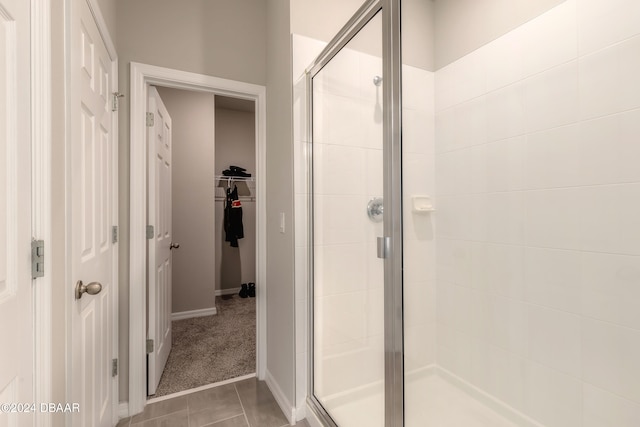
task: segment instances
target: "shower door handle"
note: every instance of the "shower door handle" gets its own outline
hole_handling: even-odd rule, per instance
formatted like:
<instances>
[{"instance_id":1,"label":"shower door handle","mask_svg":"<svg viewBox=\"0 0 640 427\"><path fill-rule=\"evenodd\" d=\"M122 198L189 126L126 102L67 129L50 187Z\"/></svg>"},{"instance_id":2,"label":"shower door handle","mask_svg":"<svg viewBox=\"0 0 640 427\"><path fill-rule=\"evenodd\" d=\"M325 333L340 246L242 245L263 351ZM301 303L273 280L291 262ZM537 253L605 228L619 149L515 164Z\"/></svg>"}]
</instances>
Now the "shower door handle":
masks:
<instances>
[{"instance_id":1,"label":"shower door handle","mask_svg":"<svg viewBox=\"0 0 640 427\"><path fill-rule=\"evenodd\" d=\"M377 240L377 257L383 259L387 258L389 256L390 250L390 245L391 241L390 237L378 237Z\"/></svg>"}]
</instances>

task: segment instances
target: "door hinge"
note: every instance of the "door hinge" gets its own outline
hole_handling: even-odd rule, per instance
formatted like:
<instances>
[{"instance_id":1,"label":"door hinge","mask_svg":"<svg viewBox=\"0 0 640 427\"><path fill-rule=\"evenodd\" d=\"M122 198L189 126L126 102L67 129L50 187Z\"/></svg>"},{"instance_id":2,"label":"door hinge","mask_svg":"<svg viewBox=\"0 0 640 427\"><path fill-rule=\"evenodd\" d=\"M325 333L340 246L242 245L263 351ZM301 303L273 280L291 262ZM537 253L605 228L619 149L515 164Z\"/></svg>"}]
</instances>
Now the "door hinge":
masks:
<instances>
[{"instance_id":1,"label":"door hinge","mask_svg":"<svg viewBox=\"0 0 640 427\"><path fill-rule=\"evenodd\" d=\"M146 353L148 354L153 353L154 349L154 340L150 339L147 339L146 344Z\"/></svg>"},{"instance_id":2,"label":"door hinge","mask_svg":"<svg viewBox=\"0 0 640 427\"><path fill-rule=\"evenodd\" d=\"M117 359L112 359L112 367L111 371L112 377L114 377L118 375L118 359L116 358Z\"/></svg>"},{"instance_id":3,"label":"door hinge","mask_svg":"<svg viewBox=\"0 0 640 427\"><path fill-rule=\"evenodd\" d=\"M147 112L146 115L146 125L147 127L151 127L154 126L154 113L150 112Z\"/></svg>"},{"instance_id":4,"label":"door hinge","mask_svg":"<svg viewBox=\"0 0 640 427\"><path fill-rule=\"evenodd\" d=\"M44 240L32 240L31 246L32 252L32 278L44 277Z\"/></svg>"},{"instance_id":5,"label":"door hinge","mask_svg":"<svg viewBox=\"0 0 640 427\"><path fill-rule=\"evenodd\" d=\"M154 226L152 225L147 225L146 232L146 238L149 239L149 240L154 238Z\"/></svg>"},{"instance_id":6,"label":"door hinge","mask_svg":"<svg viewBox=\"0 0 640 427\"><path fill-rule=\"evenodd\" d=\"M119 98L124 97L124 94L123 94L119 92L113 92L112 95L112 110L113 112L118 111L119 103Z\"/></svg>"},{"instance_id":7,"label":"door hinge","mask_svg":"<svg viewBox=\"0 0 640 427\"><path fill-rule=\"evenodd\" d=\"M112 243L114 244L118 242L118 226L112 226Z\"/></svg>"}]
</instances>

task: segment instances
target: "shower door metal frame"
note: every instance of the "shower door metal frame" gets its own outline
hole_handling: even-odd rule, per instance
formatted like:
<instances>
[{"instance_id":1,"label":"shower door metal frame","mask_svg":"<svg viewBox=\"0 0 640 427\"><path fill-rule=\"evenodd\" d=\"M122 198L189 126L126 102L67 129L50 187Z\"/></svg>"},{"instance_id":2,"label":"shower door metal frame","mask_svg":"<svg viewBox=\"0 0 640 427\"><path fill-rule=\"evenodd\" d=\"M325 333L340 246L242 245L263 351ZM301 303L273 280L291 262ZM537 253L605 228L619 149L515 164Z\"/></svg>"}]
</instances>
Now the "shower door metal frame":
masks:
<instances>
[{"instance_id":1,"label":"shower door metal frame","mask_svg":"<svg viewBox=\"0 0 640 427\"><path fill-rule=\"evenodd\" d=\"M327 426L339 427L324 408L314 393L314 285L313 148L313 78L377 13L382 12L383 72L383 193L384 203L383 234L388 240L388 252L384 260L384 341L385 363L385 427L402 427L404 423L403 308L403 249L402 194L401 83L402 60L401 51L400 0L368 0L360 8L324 49L306 71L308 140L309 146L307 170L309 174L308 221L308 320L308 405Z\"/></svg>"}]
</instances>

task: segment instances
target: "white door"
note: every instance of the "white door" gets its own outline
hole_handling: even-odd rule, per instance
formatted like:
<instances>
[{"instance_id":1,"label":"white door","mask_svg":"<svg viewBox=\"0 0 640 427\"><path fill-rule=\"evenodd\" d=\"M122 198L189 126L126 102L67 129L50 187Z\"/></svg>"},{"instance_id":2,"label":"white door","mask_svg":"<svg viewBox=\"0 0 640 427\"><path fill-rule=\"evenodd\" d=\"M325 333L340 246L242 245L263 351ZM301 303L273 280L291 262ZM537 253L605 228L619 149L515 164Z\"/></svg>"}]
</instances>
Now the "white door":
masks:
<instances>
[{"instance_id":1,"label":"white door","mask_svg":"<svg viewBox=\"0 0 640 427\"><path fill-rule=\"evenodd\" d=\"M71 10L71 67L70 110L71 136L71 163L68 167L71 183L71 209L69 213L71 224L71 282L68 286L77 287L80 281L89 288L86 293L72 296L72 365L72 400L80 404L80 412L73 415L73 427L109 427L114 426L112 400L112 327L115 310L114 299L114 244L112 240L112 228L115 218L113 211L114 195L117 190L113 185L115 143L112 124L116 113L111 111L112 75L112 63L93 17L85 0L73 0Z\"/></svg>"},{"instance_id":2,"label":"white door","mask_svg":"<svg viewBox=\"0 0 640 427\"><path fill-rule=\"evenodd\" d=\"M31 269L30 260L31 221L30 110L30 19L29 2L24 0L0 0L0 404L33 403L33 321ZM0 412L0 426L33 426L33 414L7 413L3 408Z\"/></svg>"},{"instance_id":3,"label":"white door","mask_svg":"<svg viewBox=\"0 0 640 427\"><path fill-rule=\"evenodd\" d=\"M171 119L155 87L149 87L148 110L152 115L153 125L148 121L148 150L149 154L148 169L148 224L153 227L154 233L148 244L149 285L148 290L149 316L148 339L153 340L153 351L148 354L148 396L155 393L171 349L171 313L172 273L171 253L172 233L171 161L172 144Z\"/></svg>"}]
</instances>

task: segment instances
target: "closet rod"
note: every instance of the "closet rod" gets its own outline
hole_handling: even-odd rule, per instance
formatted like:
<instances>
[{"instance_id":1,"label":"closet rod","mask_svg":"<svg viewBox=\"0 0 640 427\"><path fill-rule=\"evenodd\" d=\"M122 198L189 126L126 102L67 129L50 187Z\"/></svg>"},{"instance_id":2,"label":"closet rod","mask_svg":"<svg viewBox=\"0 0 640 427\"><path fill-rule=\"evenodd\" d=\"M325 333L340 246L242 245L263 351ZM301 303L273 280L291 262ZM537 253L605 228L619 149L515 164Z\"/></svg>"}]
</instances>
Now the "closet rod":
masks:
<instances>
[{"instance_id":1,"label":"closet rod","mask_svg":"<svg viewBox=\"0 0 640 427\"><path fill-rule=\"evenodd\" d=\"M255 202L256 198L252 196L240 196L238 200L243 201L251 202ZM226 199L226 197L224 197L216 196L214 200L217 201L225 201Z\"/></svg>"}]
</instances>

